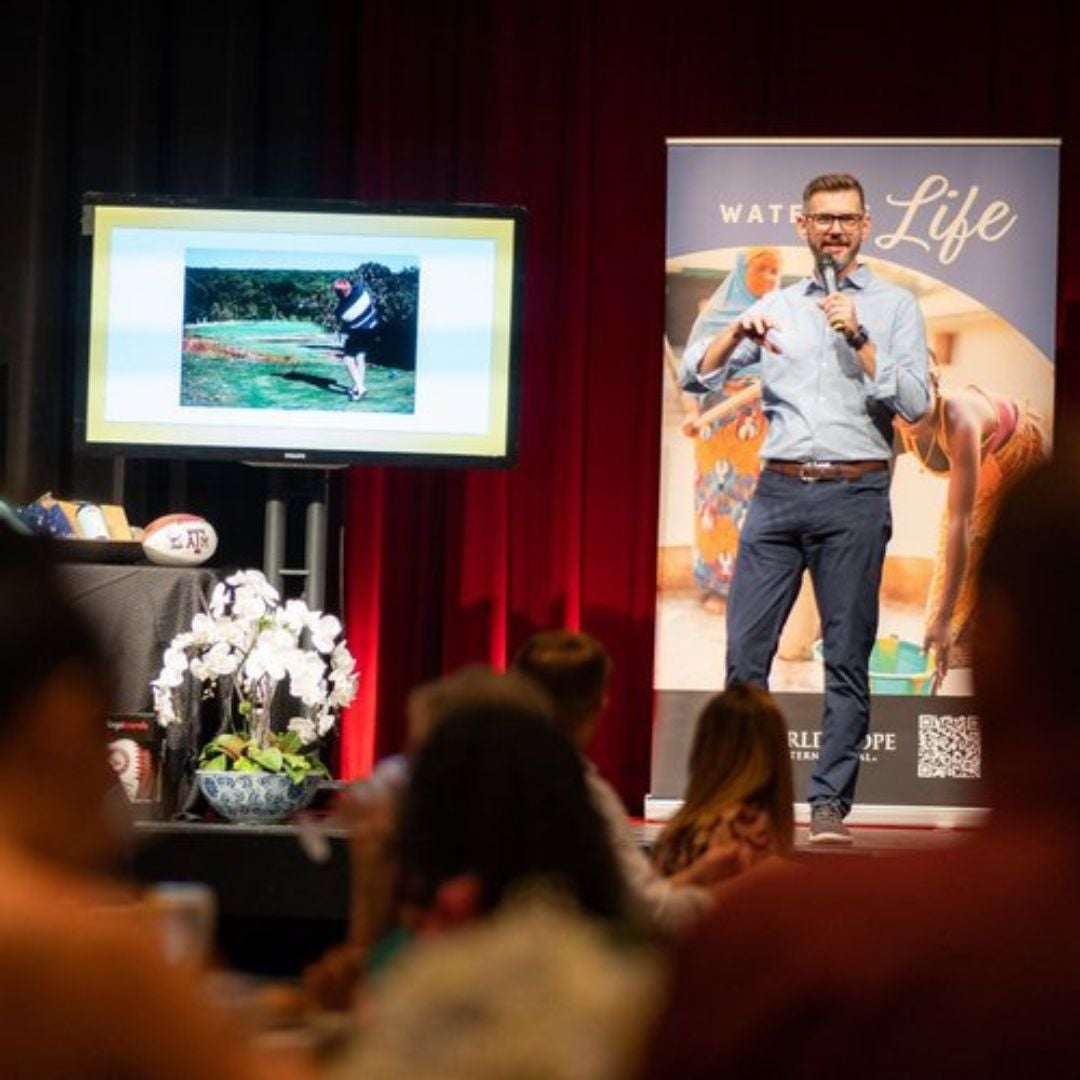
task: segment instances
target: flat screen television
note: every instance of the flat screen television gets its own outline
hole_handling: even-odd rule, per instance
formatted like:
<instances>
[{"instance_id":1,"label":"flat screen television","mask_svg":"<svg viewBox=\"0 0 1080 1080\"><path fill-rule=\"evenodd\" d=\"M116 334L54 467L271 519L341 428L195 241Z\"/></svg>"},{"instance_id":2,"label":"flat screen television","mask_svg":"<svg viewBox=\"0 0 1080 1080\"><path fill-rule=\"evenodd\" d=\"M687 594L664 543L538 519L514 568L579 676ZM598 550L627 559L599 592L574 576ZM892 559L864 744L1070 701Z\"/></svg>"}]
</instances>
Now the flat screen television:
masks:
<instances>
[{"instance_id":1,"label":"flat screen television","mask_svg":"<svg viewBox=\"0 0 1080 1080\"><path fill-rule=\"evenodd\" d=\"M236 201L91 193L83 198L83 233L87 240L86 334L75 435L81 449L121 456L181 456L302 465L358 464L380 462L506 466L516 457L518 380L524 215L522 208L464 204L380 204L341 202Z\"/></svg>"}]
</instances>

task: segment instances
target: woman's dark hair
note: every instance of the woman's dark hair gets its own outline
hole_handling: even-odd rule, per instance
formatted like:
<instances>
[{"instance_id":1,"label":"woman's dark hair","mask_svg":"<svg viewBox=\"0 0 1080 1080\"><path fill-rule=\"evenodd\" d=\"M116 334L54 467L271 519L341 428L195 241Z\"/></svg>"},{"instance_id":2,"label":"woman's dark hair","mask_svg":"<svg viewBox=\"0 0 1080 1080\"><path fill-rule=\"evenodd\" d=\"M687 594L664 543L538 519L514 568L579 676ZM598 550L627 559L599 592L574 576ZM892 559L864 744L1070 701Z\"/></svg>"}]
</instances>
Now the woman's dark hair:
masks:
<instances>
[{"instance_id":1,"label":"woman's dark hair","mask_svg":"<svg viewBox=\"0 0 1080 1080\"><path fill-rule=\"evenodd\" d=\"M69 664L78 664L97 674L102 674L102 657L96 638L84 622L61 584L55 565L55 542L17 534L0 523L0 739L8 737L22 705L60 668Z\"/></svg>"},{"instance_id":2,"label":"woman's dark hair","mask_svg":"<svg viewBox=\"0 0 1080 1080\"><path fill-rule=\"evenodd\" d=\"M551 723L550 707L540 691L523 676L473 670L456 703L444 699L443 719L419 753L404 801L396 840L404 901L431 906L440 884L461 874L475 875L480 883L480 904L484 911L494 910L513 889L538 882L555 887L591 915L615 919L623 914L622 886L605 826L590 800L579 755Z\"/></svg>"}]
</instances>

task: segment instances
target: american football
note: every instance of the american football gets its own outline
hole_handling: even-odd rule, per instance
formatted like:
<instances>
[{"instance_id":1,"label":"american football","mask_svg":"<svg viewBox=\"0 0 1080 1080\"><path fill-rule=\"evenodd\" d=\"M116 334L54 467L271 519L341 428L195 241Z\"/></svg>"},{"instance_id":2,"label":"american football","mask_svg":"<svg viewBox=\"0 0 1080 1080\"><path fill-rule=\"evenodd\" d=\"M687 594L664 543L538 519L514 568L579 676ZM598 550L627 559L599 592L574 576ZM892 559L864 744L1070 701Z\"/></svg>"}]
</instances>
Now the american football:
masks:
<instances>
[{"instance_id":1,"label":"american football","mask_svg":"<svg viewBox=\"0 0 1080 1080\"><path fill-rule=\"evenodd\" d=\"M142 543L144 553L151 562L165 566L193 566L203 563L212 557L216 550L218 541L216 532L211 524L200 516L184 513L176 513L159 517L145 527Z\"/></svg>"}]
</instances>

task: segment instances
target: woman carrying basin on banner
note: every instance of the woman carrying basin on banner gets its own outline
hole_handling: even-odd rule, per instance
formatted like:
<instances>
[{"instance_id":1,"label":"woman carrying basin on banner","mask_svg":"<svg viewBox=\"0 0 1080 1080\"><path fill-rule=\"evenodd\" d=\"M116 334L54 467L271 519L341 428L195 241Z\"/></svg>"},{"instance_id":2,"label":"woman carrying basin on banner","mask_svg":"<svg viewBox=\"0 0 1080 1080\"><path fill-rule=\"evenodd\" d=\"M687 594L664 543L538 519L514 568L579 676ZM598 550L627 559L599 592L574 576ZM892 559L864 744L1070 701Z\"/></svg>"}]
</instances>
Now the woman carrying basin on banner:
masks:
<instances>
[{"instance_id":1,"label":"woman carrying basin on banner","mask_svg":"<svg viewBox=\"0 0 1080 1080\"><path fill-rule=\"evenodd\" d=\"M730 585L741 525L760 470L759 450L767 427L760 403L760 381L752 371L726 384L720 392L701 391L683 394L688 414L681 430L695 441L694 511L695 523L693 574L707 609L721 611ZM687 348L703 339L711 339L763 295L779 286L781 259L777 247L755 247L737 253L734 267L696 318L687 340Z\"/></svg>"}]
</instances>

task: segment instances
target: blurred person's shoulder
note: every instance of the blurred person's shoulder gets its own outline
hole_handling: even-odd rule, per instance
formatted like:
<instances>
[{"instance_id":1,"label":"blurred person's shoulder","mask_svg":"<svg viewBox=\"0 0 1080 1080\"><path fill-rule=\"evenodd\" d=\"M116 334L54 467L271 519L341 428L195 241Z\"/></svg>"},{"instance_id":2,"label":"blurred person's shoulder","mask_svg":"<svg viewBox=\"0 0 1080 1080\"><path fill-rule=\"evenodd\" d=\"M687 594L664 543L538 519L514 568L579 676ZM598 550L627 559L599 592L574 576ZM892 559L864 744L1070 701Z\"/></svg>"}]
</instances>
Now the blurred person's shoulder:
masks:
<instances>
[{"instance_id":1,"label":"blurred person's shoulder","mask_svg":"<svg viewBox=\"0 0 1080 1080\"><path fill-rule=\"evenodd\" d=\"M1040 853L1003 836L924 855L828 859L795 877L746 880L680 947L669 999L650 1052L646 1076L720 1073L786 1075L822 1055L823 1047L842 1047L867 1075L955 1074L954 1066L963 1062L965 1075L1015 1075L1013 1055L1034 1045L1053 1063L1077 1062L1080 1046L1071 1038L1072 1015L1080 990L1080 942L1073 931L1080 881L1065 872L1050 844ZM719 1029L710 1019L725 1014L733 1023Z\"/></svg>"},{"instance_id":2,"label":"blurred person's shoulder","mask_svg":"<svg viewBox=\"0 0 1080 1080\"><path fill-rule=\"evenodd\" d=\"M27 857L0 837L0 1038L4 1044L3 1076L138 1076L147 1078L201 1075L236 1078L306 1077L307 1067L290 1055L271 1058L256 1051L210 1008L194 971L167 964L156 925L128 892L62 871Z\"/></svg>"},{"instance_id":3,"label":"blurred person's shoulder","mask_svg":"<svg viewBox=\"0 0 1080 1080\"><path fill-rule=\"evenodd\" d=\"M593 922L558 897L541 889L519 892L492 915L454 931L418 942L372 987L358 1038L333 1075L342 1077L406 1075L456 1077L540 1075L578 1080L626 1075L630 1064L637 1059L660 998L665 966L652 941Z\"/></svg>"},{"instance_id":4,"label":"blurred person's shoulder","mask_svg":"<svg viewBox=\"0 0 1080 1080\"><path fill-rule=\"evenodd\" d=\"M87 1058L81 1065L90 1068L97 1052L84 1036L87 1031L106 1031L109 1011L124 1010L132 995L126 985L128 972L147 957L149 947L126 917L132 905L117 905L115 897L76 877L44 867L0 843L0 981L2 1000L0 1025L5 1047L5 1066L18 1075L44 1074L50 1069L76 1068L81 1055Z\"/></svg>"},{"instance_id":5,"label":"blurred person's shoulder","mask_svg":"<svg viewBox=\"0 0 1080 1080\"><path fill-rule=\"evenodd\" d=\"M138 966L156 951L150 928L131 894L38 863L0 844L0 963L7 974L66 998L81 991L83 976L87 987L106 988L133 964Z\"/></svg>"},{"instance_id":6,"label":"blurred person's shoulder","mask_svg":"<svg viewBox=\"0 0 1080 1080\"><path fill-rule=\"evenodd\" d=\"M53 931L61 935L88 912L113 906L124 901L127 895L124 891L79 876L31 858L0 839L0 930L6 939L21 927L24 933Z\"/></svg>"}]
</instances>

